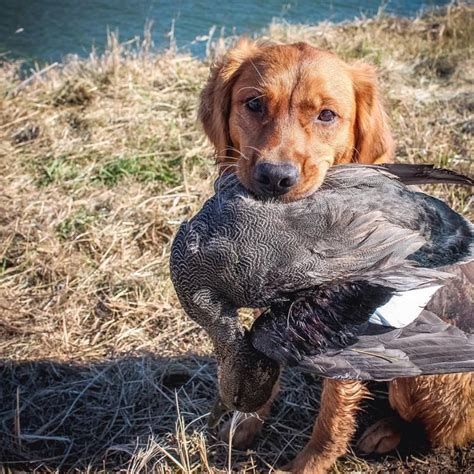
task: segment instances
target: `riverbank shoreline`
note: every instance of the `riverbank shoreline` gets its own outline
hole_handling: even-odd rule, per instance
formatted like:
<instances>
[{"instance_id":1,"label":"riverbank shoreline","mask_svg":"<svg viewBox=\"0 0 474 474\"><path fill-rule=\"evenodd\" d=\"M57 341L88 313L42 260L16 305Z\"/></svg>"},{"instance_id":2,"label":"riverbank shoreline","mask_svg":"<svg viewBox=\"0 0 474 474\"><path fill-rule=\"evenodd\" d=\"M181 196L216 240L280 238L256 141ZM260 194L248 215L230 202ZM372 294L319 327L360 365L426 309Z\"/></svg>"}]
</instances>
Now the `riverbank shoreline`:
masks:
<instances>
[{"instance_id":1,"label":"riverbank shoreline","mask_svg":"<svg viewBox=\"0 0 474 474\"><path fill-rule=\"evenodd\" d=\"M205 431L205 416L215 396L215 369L207 336L183 314L169 280L168 263L170 243L179 223L197 211L211 191L215 173L211 148L196 121L198 97L209 71L209 62L171 51L156 55L146 34L138 49L122 44L111 34L105 54L49 65L28 78L21 76L21 64L0 58L0 305L1 411L0 462L12 469L89 470L217 472L224 470L264 472L292 457L306 441L319 403L320 383L291 372L285 376L283 393L253 452L232 452ZM473 45L474 7L466 5L454 5L415 19L381 16L343 24L293 25L271 24L263 37L280 42L304 41L335 52L348 61L366 61L379 68L381 92L386 102L397 145L397 158L404 162L428 162L472 175L474 142ZM410 454L409 443L396 455L365 460L351 453L337 463L337 472L427 471L466 472L474 457L473 449L431 451L416 437L417 449ZM429 190L472 219L472 199L466 189L438 186ZM376 385L377 401L361 419L361 426L387 413L385 387ZM227 43L210 47L217 55Z\"/></svg>"},{"instance_id":2,"label":"riverbank shoreline","mask_svg":"<svg viewBox=\"0 0 474 474\"><path fill-rule=\"evenodd\" d=\"M65 54L76 54L85 58L93 47L101 54L104 50L108 30L120 35L120 42L133 43L143 35L143 25L146 25L158 53L171 47L184 54L189 53L200 59L204 58L210 42L221 36L242 35L259 35L273 22L296 24L315 24L323 20L336 23L360 17L368 18L378 14L382 9L385 14L399 15L413 18L434 7L449 4L450 0L411 0L407 2L386 2L379 0L369 0L365 2L347 1L320 3L291 0L269 0L265 2L254 2L250 0L242 0L238 3L209 0L205 2L151 2L147 0L138 0L131 4L125 0L104 3L100 0L90 0L85 8L79 3L69 1L28 3L11 0L3 0L0 21L0 53L8 51L11 58L24 59L27 63L26 70L36 62L42 65L56 61L61 62Z\"/></svg>"}]
</instances>

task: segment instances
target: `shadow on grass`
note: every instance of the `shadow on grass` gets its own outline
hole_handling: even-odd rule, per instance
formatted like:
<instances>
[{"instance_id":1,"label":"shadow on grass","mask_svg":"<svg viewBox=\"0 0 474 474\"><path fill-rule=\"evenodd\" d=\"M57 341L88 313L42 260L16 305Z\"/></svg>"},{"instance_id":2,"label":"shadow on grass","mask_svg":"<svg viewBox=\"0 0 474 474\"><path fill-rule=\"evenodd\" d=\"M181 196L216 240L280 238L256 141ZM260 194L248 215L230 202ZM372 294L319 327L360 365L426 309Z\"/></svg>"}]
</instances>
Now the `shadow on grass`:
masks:
<instances>
[{"instance_id":1,"label":"shadow on grass","mask_svg":"<svg viewBox=\"0 0 474 474\"><path fill-rule=\"evenodd\" d=\"M275 406L274 414L258 440L253 452L229 451L228 447L206 428L207 415L216 395L216 367L213 359L190 354L178 357L160 357L150 354L140 356L123 356L112 360L84 363L61 362L50 360L26 361L0 361L0 465L17 470L65 471L72 470L123 470L128 472L212 470L253 468L260 472L287 461L303 447L311 430L312 423L319 404L320 382L296 372L284 376L284 392Z\"/></svg>"},{"instance_id":2,"label":"shadow on grass","mask_svg":"<svg viewBox=\"0 0 474 474\"><path fill-rule=\"evenodd\" d=\"M305 444L311 431L313 420L318 410L321 382L297 372L286 373L283 378L283 391L253 451L245 452L232 451L206 429L206 416L216 395L216 368L213 359L190 354L178 357L162 357L146 354L141 356L124 356L112 360L81 364L47 360L26 362L0 361L0 464L16 471L29 471L36 469L46 472L119 470L129 472L205 472L215 470L245 470L265 472L290 460ZM433 453L422 459L404 457L415 450L423 456L428 448L421 431L413 431L396 456L364 459L349 456L341 461L338 468L342 472L377 472L384 469L416 469L430 463L453 467L465 465L464 461L445 453L441 464L439 455ZM367 403L360 416L359 433L372 422L392 414L386 398L386 385L370 384L375 398ZM462 451L455 456L464 456Z\"/></svg>"},{"instance_id":3,"label":"shadow on grass","mask_svg":"<svg viewBox=\"0 0 474 474\"><path fill-rule=\"evenodd\" d=\"M138 357L125 356L114 360L83 364L64 363L50 360L25 362L0 361L0 462L5 466L21 470L41 469L54 470L131 467L129 463L144 459L144 453L150 454L148 461L158 463L167 458L173 466L171 455L180 461L179 449L173 449L184 426L192 422L197 430L204 430L205 416L215 392L215 366L212 359L194 356L167 358L145 355Z\"/></svg>"}]
</instances>

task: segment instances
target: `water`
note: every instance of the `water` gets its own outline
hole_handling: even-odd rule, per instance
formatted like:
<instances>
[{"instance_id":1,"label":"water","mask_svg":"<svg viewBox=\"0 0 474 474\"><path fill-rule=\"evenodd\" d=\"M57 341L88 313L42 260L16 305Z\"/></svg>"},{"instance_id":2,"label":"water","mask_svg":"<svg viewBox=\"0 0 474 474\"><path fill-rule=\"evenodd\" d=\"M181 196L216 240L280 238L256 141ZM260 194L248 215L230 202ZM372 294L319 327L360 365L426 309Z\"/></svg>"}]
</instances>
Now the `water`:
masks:
<instances>
[{"instance_id":1,"label":"water","mask_svg":"<svg viewBox=\"0 0 474 474\"><path fill-rule=\"evenodd\" d=\"M49 62L59 60L67 54L74 53L85 56L94 44L100 50L105 43L107 29L118 30L122 41L142 35L146 20L154 21L153 38L155 46L163 49L169 45L169 33L174 22L174 35L178 48L190 50L194 55L203 56L206 42L195 38L206 35L215 24L217 36L223 28L225 34L257 33L274 19L295 23L314 23L322 20L341 21L363 15L370 16L375 14L383 2L387 12L404 16L413 16L423 8L449 3L441 0L394 0L390 1L370 0L363 2L351 0L327 1L294 0L290 1L262 0L232 2L221 0L76 0L0 0L0 54L7 52L9 57L21 58L31 61Z\"/></svg>"}]
</instances>

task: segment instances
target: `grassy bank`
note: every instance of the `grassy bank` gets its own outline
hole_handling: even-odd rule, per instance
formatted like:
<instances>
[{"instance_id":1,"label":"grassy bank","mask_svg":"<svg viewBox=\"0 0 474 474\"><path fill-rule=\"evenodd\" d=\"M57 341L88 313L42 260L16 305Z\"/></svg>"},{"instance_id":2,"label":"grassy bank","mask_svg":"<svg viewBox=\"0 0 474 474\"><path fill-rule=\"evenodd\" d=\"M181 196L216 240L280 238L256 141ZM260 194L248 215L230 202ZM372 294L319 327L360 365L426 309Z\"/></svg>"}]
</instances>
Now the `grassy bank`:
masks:
<instances>
[{"instance_id":1,"label":"grassy bank","mask_svg":"<svg viewBox=\"0 0 474 474\"><path fill-rule=\"evenodd\" d=\"M0 461L18 469L37 466L45 470L73 468L100 470L121 467L131 472L151 470L200 472L234 469L262 472L292 456L305 443L318 407L319 386L294 373L287 376L283 394L254 452L232 452L206 432L204 417L215 395L215 369L206 335L183 315L169 281L168 264L170 241L180 222L196 211L212 189L213 170L212 151L195 120L198 94L207 76L208 64L186 55L152 53L147 36L137 50L121 44L112 36L103 56L69 60L22 79L18 63L3 60L0 70L0 374ZM266 35L276 41L303 41L335 51L348 60L362 59L378 65L397 144L397 155L401 161L429 162L473 173L474 60L472 54L474 8L466 6L456 6L413 20L384 17L337 25L296 26L270 25ZM338 472L414 469L424 471L435 461L458 473L466 469L471 449L454 452L366 461L351 455L337 463ZM445 187L434 190L462 213L473 216L466 190Z\"/></svg>"}]
</instances>

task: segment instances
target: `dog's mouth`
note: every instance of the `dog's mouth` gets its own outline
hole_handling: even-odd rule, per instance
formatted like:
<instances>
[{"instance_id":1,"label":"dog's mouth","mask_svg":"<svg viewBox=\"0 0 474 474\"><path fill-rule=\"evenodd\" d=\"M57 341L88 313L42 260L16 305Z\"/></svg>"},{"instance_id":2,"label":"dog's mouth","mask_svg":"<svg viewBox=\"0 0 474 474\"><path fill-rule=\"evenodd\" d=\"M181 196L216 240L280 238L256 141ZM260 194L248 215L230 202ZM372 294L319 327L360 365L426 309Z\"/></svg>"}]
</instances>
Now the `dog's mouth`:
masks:
<instances>
[{"instance_id":1,"label":"dog's mouth","mask_svg":"<svg viewBox=\"0 0 474 474\"><path fill-rule=\"evenodd\" d=\"M288 203L295 202L306 199L315 193L320 187L324 181L324 177L321 179L319 179L308 188L307 189L305 185L305 189L301 191L296 190L283 194L273 193L275 194L262 192L251 185L247 185L247 184L239 180L240 184L256 199L260 201L271 201L275 202ZM324 171L324 176L326 174Z\"/></svg>"},{"instance_id":2,"label":"dog's mouth","mask_svg":"<svg viewBox=\"0 0 474 474\"><path fill-rule=\"evenodd\" d=\"M262 187L260 183L249 177L247 173L241 173L237 169L235 175L240 184L255 198L262 201L272 201L286 203L294 202L305 199L312 195L320 188L324 181L326 174L332 163L333 159L327 158L318 161L316 165L312 167L313 171L308 175L302 174L298 182L292 187L286 190L279 188Z\"/></svg>"}]
</instances>

